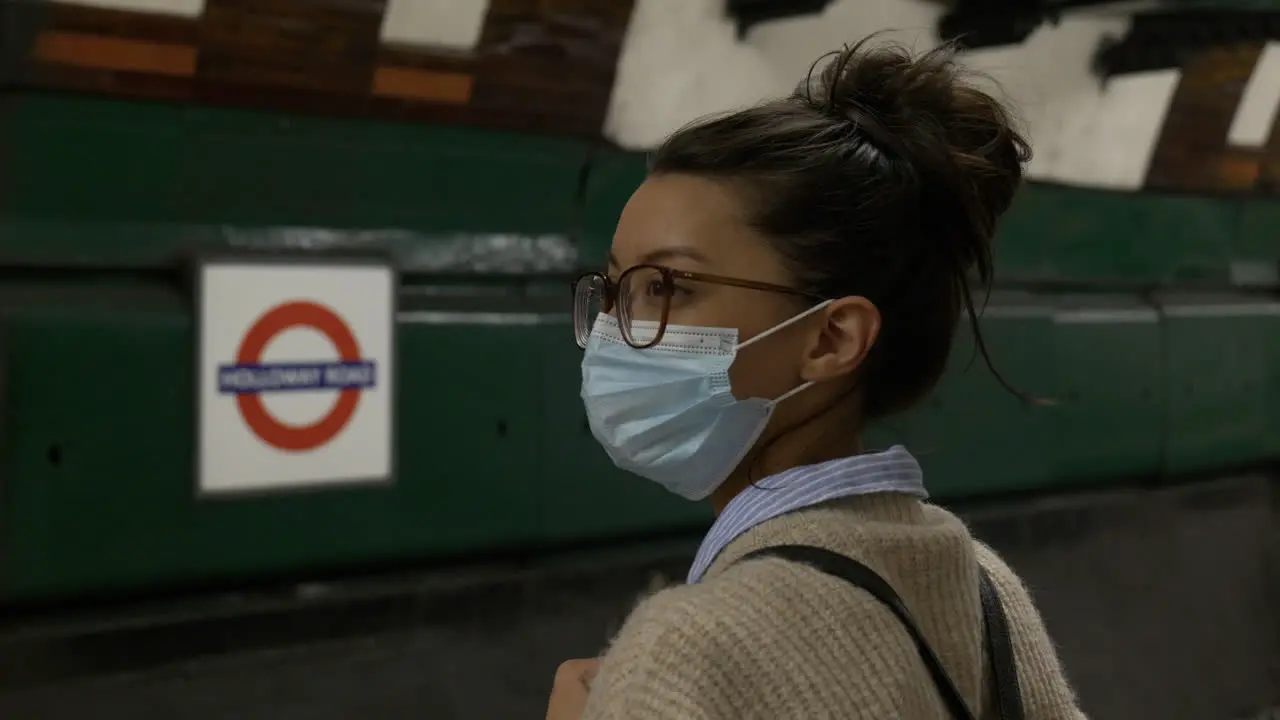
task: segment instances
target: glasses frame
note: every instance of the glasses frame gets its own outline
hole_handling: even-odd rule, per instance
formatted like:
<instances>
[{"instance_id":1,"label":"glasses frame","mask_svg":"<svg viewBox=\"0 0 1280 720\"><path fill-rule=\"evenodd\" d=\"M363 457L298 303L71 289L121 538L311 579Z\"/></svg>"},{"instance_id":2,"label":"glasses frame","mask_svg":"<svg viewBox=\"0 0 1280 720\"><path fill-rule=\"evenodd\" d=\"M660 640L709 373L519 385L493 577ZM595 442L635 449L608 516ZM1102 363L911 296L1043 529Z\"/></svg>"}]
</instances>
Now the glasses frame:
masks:
<instances>
[{"instance_id":1,"label":"glasses frame","mask_svg":"<svg viewBox=\"0 0 1280 720\"><path fill-rule=\"evenodd\" d=\"M618 324L623 339L630 347L643 350L653 347L661 341L667 328L674 283L677 279L797 296L821 302L824 298L813 294L782 285L714 274L680 270L657 264L641 264L627 268L615 283L607 274L597 271L586 272L575 278L571 286L575 303L574 311L575 339L580 349L585 349L590 335L589 329L578 327L579 323L590 323L594 318L580 318L576 302L579 288L585 281L598 280L605 289L604 296L600 299L601 305L600 311L606 314L613 313L616 305L620 316L623 310L618 304L619 289L625 285L632 273L643 270L658 271L664 287L663 304L658 329L652 339L642 344L637 344L630 335L630 318L618 317Z\"/></svg>"}]
</instances>

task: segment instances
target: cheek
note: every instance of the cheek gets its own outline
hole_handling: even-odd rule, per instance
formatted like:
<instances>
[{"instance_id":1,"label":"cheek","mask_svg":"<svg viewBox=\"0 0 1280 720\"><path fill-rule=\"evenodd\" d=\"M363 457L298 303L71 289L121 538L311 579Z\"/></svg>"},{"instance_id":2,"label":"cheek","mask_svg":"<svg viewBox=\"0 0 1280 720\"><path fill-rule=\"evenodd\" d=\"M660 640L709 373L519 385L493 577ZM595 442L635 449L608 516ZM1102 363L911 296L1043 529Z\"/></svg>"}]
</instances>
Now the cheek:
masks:
<instances>
[{"instance_id":1,"label":"cheek","mask_svg":"<svg viewBox=\"0 0 1280 720\"><path fill-rule=\"evenodd\" d=\"M762 346L751 346L739 353L729 372L733 393L737 399L755 398L774 399L793 388L798 372L793 355L767 345Z\"/></svg>"}]
</instances>

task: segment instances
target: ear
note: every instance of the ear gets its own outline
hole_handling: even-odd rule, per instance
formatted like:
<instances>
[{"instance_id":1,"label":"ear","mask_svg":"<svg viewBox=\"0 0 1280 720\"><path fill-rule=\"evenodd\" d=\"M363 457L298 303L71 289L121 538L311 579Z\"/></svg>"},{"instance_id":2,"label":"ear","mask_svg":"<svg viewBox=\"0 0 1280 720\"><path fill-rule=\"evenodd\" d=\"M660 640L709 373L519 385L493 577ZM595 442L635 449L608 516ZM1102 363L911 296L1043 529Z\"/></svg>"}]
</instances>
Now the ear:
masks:
<instances>
[{"instance_id":1,"label":"ear","mask_svg":"<svg viewBox=\"0 0 1280 720\"><path fill-rule=\"evenodd\" d=\"M840 298L832 302L821 312L819 332L812 343L801 367L801 376L804 381L821 381L833 379L850 374L860 366L878 336L881 320L879 311L871 301L859 296Z\"/></svg>"}]
</instances>

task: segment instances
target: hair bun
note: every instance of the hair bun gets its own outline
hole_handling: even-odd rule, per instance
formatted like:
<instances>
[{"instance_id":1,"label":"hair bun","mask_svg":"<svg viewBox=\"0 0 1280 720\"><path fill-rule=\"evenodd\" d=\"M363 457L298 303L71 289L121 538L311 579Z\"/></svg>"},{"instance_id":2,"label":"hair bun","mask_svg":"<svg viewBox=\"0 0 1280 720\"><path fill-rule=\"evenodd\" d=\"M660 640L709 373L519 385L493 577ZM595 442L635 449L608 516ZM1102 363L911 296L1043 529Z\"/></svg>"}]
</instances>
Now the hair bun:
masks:
<instances>
[{"instance_id":1,"label":"hair bun","mask_svg":"<svg viewBox=\"0 0 1280 720\"><path fill-rule=\"evenodd\" d=\"M970 208L981 214L982 225L993 228L996 220L1009 206L1021 182L1023 166L1030 157L1030 147L1016 131L1011 113L996 99L969 80L975 75L956 62L954 46L943 45L917 57L900 44L869 44L870 38L819 59L795 97L860 134L877 150L907 162L917 173L930 176L954 196L968 197Z\"/></svg>"}]
</instances>

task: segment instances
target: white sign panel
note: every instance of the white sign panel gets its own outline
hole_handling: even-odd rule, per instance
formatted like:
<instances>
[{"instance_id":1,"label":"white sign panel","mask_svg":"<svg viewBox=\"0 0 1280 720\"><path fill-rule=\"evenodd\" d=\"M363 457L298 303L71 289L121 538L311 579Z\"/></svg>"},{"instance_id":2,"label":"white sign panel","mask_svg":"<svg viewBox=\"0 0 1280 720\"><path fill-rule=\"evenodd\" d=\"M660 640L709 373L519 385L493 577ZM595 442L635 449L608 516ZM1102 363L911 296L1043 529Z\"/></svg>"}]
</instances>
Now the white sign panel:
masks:
<instances>
[{"instance_id":1,"label":"white sign panel","mask_svg":"<svg viewBox=\"0 0 1280 720\"><path fill-rule=\"evenodd\" d=\"M380 37L385 43L415 47L438 48L458 52L473 51L478 45L491 0L387 0Z\"/></svg>"},{"instance_id":2,"label":"white sign panel","mask_svg":"<svg viewBox=\"0 0 1280 720\"><path fill-rule=\"evenodd\" d=\"M194 18L200 17L206 0L76 0L71 4L98 7L114 10L166 14Z\"/></svg>"},{"instance_id":3,"label":"white sign panel","mask_svg":"<svg viewBox=\"0 0 1280 720\"><path fill-rule=\"evenodd\" d=\"M197 422L198 444L197 481L200 494L247 493L390 481L393 477L394 375L395 272L389 265L375 262L298 260L211 260L201 266L198 284Z\"/></svg>"}]
</instances>

